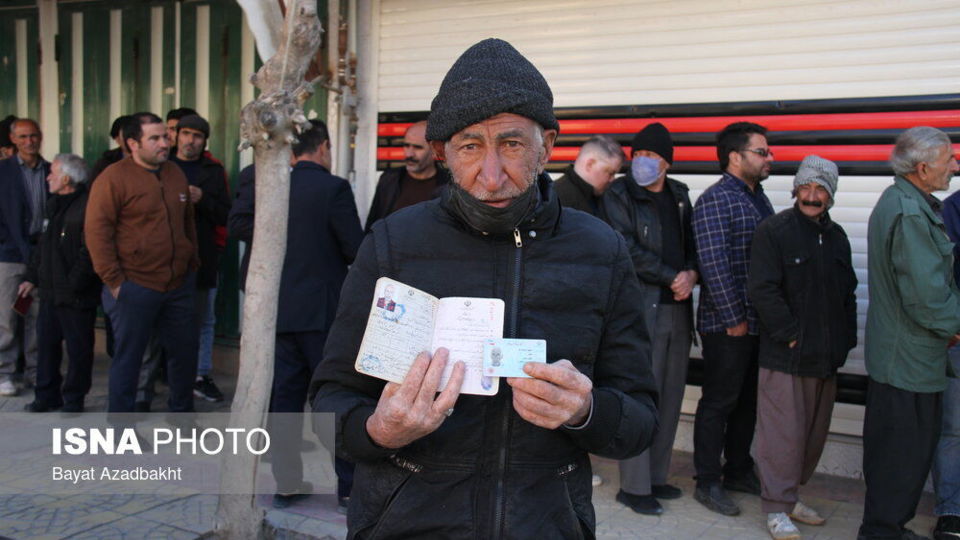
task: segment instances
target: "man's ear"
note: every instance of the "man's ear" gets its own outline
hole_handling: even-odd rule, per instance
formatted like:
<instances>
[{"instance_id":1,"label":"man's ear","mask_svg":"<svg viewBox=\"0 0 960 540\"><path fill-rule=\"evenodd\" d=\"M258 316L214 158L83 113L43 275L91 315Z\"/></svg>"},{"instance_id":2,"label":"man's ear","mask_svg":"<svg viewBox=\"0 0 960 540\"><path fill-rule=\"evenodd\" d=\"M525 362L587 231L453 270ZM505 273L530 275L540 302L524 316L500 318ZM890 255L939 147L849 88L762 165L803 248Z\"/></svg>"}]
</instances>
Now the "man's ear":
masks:
<instances>
[{"instance_id":1,"label":"man's ear","mask_svg":"<svg viewBox=\"0 0 960 540\"><path fill-rule=\"evenodd\" d=\"M544 152L541 157L540 164L541 172L549 160L558 134L557 130L549 129L543 131L543 138Z\"/></svg>"},{"instance_id":2,"label":"man's ear","mask_svg":"<svg viewBox=\"0 0 960 540\"><path fill-rule=\"evenodd\" d=\"M445 151L444 153L445 146L445 142L441 141L429 141L428 145L429 144L433 151L436 159L441 160L445 160Z\"/></svg>"}]
</instances>

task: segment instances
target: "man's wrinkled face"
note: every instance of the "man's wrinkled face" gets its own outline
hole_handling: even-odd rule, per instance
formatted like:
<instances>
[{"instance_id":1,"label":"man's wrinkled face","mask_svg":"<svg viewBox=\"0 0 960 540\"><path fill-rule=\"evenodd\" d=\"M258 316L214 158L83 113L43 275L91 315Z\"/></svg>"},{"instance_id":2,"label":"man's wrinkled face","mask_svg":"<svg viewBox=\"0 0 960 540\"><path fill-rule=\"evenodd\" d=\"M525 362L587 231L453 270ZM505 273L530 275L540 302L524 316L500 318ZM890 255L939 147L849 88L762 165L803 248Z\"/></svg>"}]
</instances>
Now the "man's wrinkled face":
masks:
<instances>
[{"instance_id":1,"label":"man's wrinkled face","mask_svg":"<svg viewBox=\"0 0 960 540\"><path fill-rule=\"evenodd\" d=\"M960 170L957 159L950 145L945 145L941 147L936 158L930 162L923 162L917 165L916 174L920 181L922 189L928 193L939 191L948 190L951 178Z\"/></svg>"},{"instance_id":2,"label":"man's wrinkled face","mask_svg":"<svg viewBox=\"0 0 960 540\"><path fill-rule=\"evenodd\" d=\"M142 166L153 169L157 168L168 159L170 146L165 126L161 123L150 123L141 125L142 130L142 134L139 141L131 138L127 140L130 147L131 153L136 161Z\"/></svg>"},{"instance_id":3,"label":"man's wrinkled face","mask_svg":"<svg viewBox=\"0 0 960 540\"><path fill-rule=\"evenodd\" d=\"M206 144L206 137L201 131L185 127L178 130L176 142L177 150L177 157L185 161L193 161L199 158L203 152Z\"/></svg>"},{"instance_id":4,"label":"man's wrinkled face","mask_svg":"<svg viewBox=\"0 0 960 540\"><path fill-rule=\"evenodd\" d=\"M166 133L168 140L170 144L174 144L177 140L177 128L179 121L178 119L168 119L166 122Z\"/></svg>"},{"instance_id":5,"label":"man's wrinkled face","mask_svg":"<svg viewBox=\"0 0 960 540\"><path fill-rule=\"evenodd\" d=\"M796 187L796 193L797 205L800 211L809 218L814 219L818 219L828 208L830 204L830 196L828 191L820 184L813 182L809 182Z\"/></svg>"},{"instance_id":6,"label":"man's wrinkled face","mask_svg":"<svg viewBox=\"0 0 960 540\"><path fill-rule=\"evenodd\" d=\"M16 147L18 154L22 157L34 157L39 155L42 139L42 135L39 129L31 122L20 121L22 122L15 122L11 134L11 140Z\"/></svg>"},{"instance_id":7,"label":"man's wrinkled face","mask_svg":"<svg viewBox=\"0 0 960 540\"><path fill-rule=\"evenodd\" d=\"M404 135L403 148L404 154L405 168L412 176L417 177L422 176L434 166L435 156L432 149L425 139L426 123L417 123L410 127Z\"/></svg>"},{"instance_id":8,"label":"man's wrinkled face","mask_svg":"<svg viewBox=\"0 0 960 540\"><path fill-rule=\"evenodd\" d=\"M62 171L61 163L55 160L51 166L51 171L46 178L48 185L49 192L53 194L59 194L70 185L69 179Z\"/></svg>"},{"instance_id":9,"label":"man's wrinkled face","mask_svg":"<svg viewBox=\"0 0 960 540\"><path fill-rule=\"evenodd\" d=\"M477 199L491 206L504 208L533 185L549 158L557 132L553 130L543 130L534 120L511 113L502 113L463 129L454 135L449 141L432 143L435 152L445 158L454 182Z\"/></svg>"}]
</instances>

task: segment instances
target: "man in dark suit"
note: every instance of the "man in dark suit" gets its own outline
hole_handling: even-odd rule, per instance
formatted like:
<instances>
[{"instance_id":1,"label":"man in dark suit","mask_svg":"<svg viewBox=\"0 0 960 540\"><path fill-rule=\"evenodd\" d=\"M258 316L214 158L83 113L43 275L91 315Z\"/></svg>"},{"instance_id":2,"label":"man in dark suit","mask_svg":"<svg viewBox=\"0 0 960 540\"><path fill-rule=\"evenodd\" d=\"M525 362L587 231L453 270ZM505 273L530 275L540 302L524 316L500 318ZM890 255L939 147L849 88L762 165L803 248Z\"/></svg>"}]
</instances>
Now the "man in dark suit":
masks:
<instances>
[{"instance_id":1,"label":"man in dark suit","mask_svg":"<svg viewBox=\"0 0 960 540\"><path fill-rule=\"evenodd\" d=\"M11 122L10 138L17 149L16 155L0 161L0 396L14 396L20 391L13 379L20 346L16 331L18 315L10 308L18 299L18 287L23 281L31 253L43 227L44 207L47 196L46 178L50 172L50 164L40 156L42 136L39 126L34 120L22 118ZM34 377L37 363L36 320L39 306L31 305L25 313L23 330L25 361L24 384L30 385Z\"/></svg>"},{"instance_id":2,"label":"man in dark suit","mask_svg":"<svg viewBox=\"0 0 960 540\"><path fill-rule=\"evenodd\" d=\"M327 127L322 121L313 120L313 127L299 136L299 142L293 146L294 165L291 173L287 244L279 292L275 365L270 411L274 413L303 413L312 374L321 359L328 330L334 319L342 284L364 236L351 187L347 181L330 173L331 147ZM282 509L308 493L309 487L303 485L301 457L298 450L303 417L291 415L273 415L271 427L283 436L289 434L296 437L292 442L275 439L271 446L273 469L277 484L274 506ZM242 172L237 198L228 221L229 232L250 245L253 238L253 171L246 169ZM349 496L349 487L341 486L337 493L342 497ZM342 476L342 464L338 463L338 476Z\"/></svg>"}]
</instances>

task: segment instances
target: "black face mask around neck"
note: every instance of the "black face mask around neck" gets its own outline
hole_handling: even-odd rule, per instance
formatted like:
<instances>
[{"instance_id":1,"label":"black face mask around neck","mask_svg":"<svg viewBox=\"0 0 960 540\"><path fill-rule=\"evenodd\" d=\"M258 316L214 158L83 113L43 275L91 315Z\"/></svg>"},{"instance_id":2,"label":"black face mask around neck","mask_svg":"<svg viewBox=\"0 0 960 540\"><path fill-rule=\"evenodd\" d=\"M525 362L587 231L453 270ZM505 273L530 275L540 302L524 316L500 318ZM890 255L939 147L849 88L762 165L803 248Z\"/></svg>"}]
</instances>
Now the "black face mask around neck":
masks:
<instances>
[{"instance_id":1,"label":"black face mask around neck","mask_svg":"<svg viewBox=\"0 0 960 540\"><path fill-rule=\"evenodd\" d=\"M493 207L474 197L454 182L448 186L452 206L468 225L480 232L495 234L506 234L512 231L529 215L536 209L541 200L538 186L535 180L530 187L507 206L503 208Z\"/></svg>"}]
</instances>

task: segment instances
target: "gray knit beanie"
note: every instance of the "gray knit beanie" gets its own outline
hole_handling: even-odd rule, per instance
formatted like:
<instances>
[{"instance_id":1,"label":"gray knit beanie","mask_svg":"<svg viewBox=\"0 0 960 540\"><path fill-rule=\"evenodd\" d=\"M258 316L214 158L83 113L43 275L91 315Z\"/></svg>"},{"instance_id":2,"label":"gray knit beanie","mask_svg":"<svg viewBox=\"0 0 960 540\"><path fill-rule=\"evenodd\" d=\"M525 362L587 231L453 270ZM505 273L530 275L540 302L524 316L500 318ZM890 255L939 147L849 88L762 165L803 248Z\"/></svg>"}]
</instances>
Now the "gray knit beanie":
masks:
<instances>
[{"instance_id":1,"label":"gray knit beanie","mask_svg":"<svg viewBox=\"0 0 960 540\"><path fill-rule=\"evenodd\" d=\"M503 40L490 38L473 45L460 56L444 77L437 95L432 101L426 134L426 140L447 141L456 133L469 126L501 113L512 113L527 117L537 122L546 129L560 129L553 111L553 95L547 83L539 71L511 45Z\"/></svg>"},{"instance_id":2,"label":"gray knit beanie","mask_svg":"<svg viewBox=\"0 0 960 540\"><path fill-rule=\"evenodd\" d=\"M838 166L833 162L815 155L809 155L802 160L793 183L794 190L801 185L813 182L823 186L829 194L832 203L838 182Z\"/></svg>"}]
</instances>

